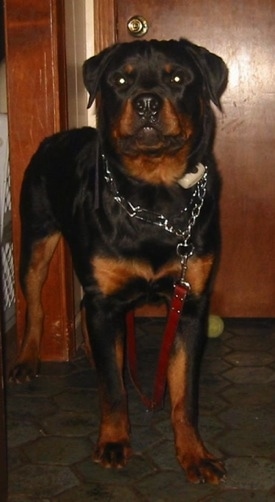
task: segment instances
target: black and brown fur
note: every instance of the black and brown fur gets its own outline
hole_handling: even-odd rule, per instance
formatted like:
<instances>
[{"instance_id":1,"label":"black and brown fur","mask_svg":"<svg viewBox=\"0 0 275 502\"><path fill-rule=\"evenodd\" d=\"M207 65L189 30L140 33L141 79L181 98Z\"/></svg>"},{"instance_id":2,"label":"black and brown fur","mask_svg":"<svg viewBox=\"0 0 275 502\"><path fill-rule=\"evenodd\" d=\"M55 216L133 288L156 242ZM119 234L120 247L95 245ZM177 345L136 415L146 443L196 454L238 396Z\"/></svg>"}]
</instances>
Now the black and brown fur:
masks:
<instances>
[{"instance_id":1,"label":"black and brown fur","mask_svg":"<svg viewBox=\"0 0 275 502\"><path fill-rule=\"evenodd\" d=\"M26 331L20 354L12 373L13 381L23 381L35 375L39 365L39 350L43 327L43 307L41 303L41 290L47 276L48 266L61 234L69 243L75 269L83 288L87 328L98 375L101 407L101 424L94 460L104 466L122 467L131 456L130 433L126 392L123 379L124 356L124 323L126 311L141 303L170 298L175 280L179 277L180 264L176 249L179 238L165 229L131 217L118 203L104 177L102 153L107 160L118 190L125 200L155 213L164 215L184 229L190 216L190 206L194 188L183 189L177 182L186 173L191 172L199 161L208 167L207 191L201 212L192 231L193 256L188 260L187 278L192 288L187 300L170 360L167 378L171 399L171 414L177 457L190 482L218 483L225 475L223 464L205 449L198 430L198 390L199 364L205 339L210 287L220 245L219 224L219 179L212 152L215 120L210 101L221 110L220 97L226 85L227 71L225 64L219 57L185 40L171 41L138 41L114 45L84 63L84 81L90 96L89 105L98 97L98 127L62 132L44 140L30 162L23 183L21 201L22 235L21 276L22 286L27 303Z\"/></svg>"}]
</instances>

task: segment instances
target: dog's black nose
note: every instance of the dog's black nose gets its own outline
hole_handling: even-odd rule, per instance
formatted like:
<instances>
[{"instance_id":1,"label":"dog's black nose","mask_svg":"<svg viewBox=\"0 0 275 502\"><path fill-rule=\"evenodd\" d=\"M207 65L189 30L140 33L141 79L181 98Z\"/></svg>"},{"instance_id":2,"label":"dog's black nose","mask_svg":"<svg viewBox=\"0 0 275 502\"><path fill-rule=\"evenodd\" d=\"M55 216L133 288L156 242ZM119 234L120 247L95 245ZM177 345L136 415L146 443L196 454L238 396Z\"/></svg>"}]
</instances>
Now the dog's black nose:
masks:
<instances>
[{"instance_id":1,"label":"dog's black nose","mask_svg":"<svg viewBox=\"0 0 275 502\"><path fill-rule=\"evenodd\" d=\"M154 94L146 93L147 94L142 94L136 97L133 102L134 106L135 109L140 117L148 118L155 117L159 112L161 108L161 100L158 96Z\"/></svg>"}]
</instances>

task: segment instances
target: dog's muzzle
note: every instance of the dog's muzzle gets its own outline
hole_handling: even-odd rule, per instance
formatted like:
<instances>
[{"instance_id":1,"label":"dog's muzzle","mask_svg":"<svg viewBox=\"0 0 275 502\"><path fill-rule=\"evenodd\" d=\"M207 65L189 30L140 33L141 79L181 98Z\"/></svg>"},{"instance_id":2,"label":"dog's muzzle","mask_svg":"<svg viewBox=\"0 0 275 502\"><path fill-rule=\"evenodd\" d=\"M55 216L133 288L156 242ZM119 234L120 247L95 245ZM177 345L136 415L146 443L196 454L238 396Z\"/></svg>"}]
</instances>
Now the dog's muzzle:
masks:
<instances>
[{"instance_id":1,"label":"dog's muzzle","mask_svg":"<svg viewBox=\"0 0 275 502\"><path fill-rule=\"evenodd\" d=\"M133 106L138 115L141 119L150 123L154 123L156 121L163 104L161 98L155 94L151 93L145 93L137 96L133 101Z\"/></svg>"},{"instance_id":2,"label":"dog's muzzle","mask_svg":"<svg viewBox=\"0 0 275 502\"><path fill-rule=\"evenodd\" d=\"M162 144L162 134L159 121L160 119L160 113L163 106L163 101L159 96L153 93L142 93L135 97L132 102L133 108L137 118L136 124L137 128L135 136L136 140L142 145L147 148L158 148L161 142Z\"/></svg>"}]
</instances>

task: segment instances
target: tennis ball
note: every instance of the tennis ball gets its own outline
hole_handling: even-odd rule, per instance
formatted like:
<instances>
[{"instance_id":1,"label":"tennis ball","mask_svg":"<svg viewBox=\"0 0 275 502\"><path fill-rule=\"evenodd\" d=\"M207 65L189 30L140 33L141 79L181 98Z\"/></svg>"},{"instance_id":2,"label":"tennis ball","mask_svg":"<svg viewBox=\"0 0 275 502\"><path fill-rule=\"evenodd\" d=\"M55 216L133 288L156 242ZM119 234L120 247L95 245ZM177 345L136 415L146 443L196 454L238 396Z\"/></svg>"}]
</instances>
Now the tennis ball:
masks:
<instances>
[{"instance_id":1,"label":"tennis ball","mask_svg":"<svg viewBox=\"0 0 275 502\"><path fill-rule=\"evenodd\" d=\"M214 338L218 337L223 333L224 329L224 323L221 317L214 315L209 315L208 322L208 337L210 338Z\"/></svg>"}]
</instances>

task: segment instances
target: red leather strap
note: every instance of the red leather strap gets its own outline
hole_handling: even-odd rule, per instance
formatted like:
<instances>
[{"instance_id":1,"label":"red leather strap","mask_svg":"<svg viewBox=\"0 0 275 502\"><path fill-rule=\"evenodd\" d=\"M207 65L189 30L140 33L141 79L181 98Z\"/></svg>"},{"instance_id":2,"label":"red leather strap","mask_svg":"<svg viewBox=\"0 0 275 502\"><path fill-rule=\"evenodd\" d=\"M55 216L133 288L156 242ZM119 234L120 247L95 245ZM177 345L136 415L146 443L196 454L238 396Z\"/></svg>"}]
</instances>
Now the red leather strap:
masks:
<instances>
[{"instance_id":1,"label":"red leather strap","mask_svg":"<svg viewBox=\"0 0 275 502\"><path fill-rule=\"evenodd\" d=\"M148 410L154 410L162 406L166 385L167 372L171 350L175 339L178 325L186 298L190 288L189 283L177 283L175 285L165 329L160 350L155 379L152 400L143 394L138 378L137 363L137 356L135 332L135 320L133 311L128 312L126 317L127 333L127 355L130 375L134 385L138 392L142 401Z\"/></svg>"}]
</instances>

